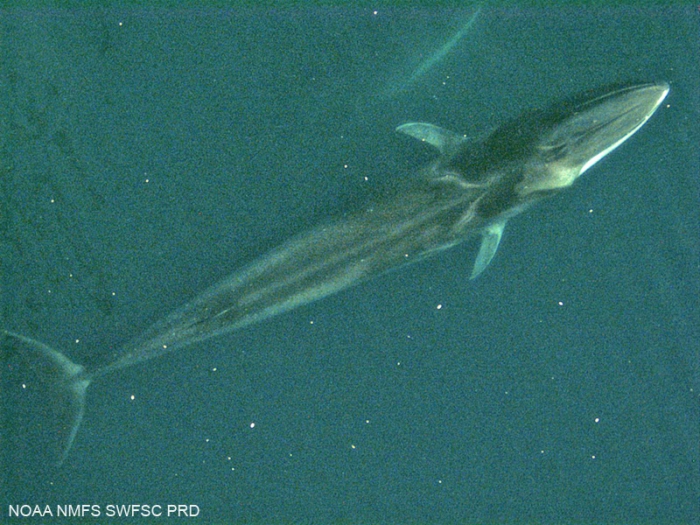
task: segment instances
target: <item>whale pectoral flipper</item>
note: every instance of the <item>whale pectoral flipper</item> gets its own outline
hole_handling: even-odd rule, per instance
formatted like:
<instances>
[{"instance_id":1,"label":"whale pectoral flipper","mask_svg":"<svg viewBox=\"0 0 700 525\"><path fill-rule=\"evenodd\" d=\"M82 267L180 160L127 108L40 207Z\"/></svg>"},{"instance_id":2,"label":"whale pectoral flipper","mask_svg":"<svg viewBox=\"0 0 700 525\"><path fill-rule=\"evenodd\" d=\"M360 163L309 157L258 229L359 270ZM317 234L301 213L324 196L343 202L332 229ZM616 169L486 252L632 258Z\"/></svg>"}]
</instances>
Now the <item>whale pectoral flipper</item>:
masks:
<instances>
[{"instance_id":1,"label":"whale pectoral flipper","mask_svg":"<svg viewBox=\"0 0 700 525\"><path fill-rule=\"evenodd\" d=\"M2 339L0 344L11 346L33 370L39 379L43 388L49 395L52 410L55 414L60 450L60 455L57 463L58 467L63 463L72 445L83 417L84 412L86 391L91 381L90 376L86 374L84 367L74 363L63 354L36 340L8 331L2 331L0 335Z\"/></svg>"},{"instance_id":2,"label":"whale pectoral flipper","mask_svg":"<svg viewBox=\"0 0 700 525\"><path fill-rule=\"evenodd\" d=\"M470 279L474 279L480 275L486 268L494 257L499 245L506 222L506 220L489 225L483 232L483 238L481 246L478 253Z\"/></svg>"},{"instance_id":3,"label":"whale pectoral flipper","mask_svg":"<svg viewBox=\"0 0 700 525\"><path fill-rule=\"evenodd\" d=\"M429 144L436 148L443 155L450 157L468 140L465 136L429 123L419 122L410 122L397 127L396 131L407 135Z\"/></svg>"}]
</instances>

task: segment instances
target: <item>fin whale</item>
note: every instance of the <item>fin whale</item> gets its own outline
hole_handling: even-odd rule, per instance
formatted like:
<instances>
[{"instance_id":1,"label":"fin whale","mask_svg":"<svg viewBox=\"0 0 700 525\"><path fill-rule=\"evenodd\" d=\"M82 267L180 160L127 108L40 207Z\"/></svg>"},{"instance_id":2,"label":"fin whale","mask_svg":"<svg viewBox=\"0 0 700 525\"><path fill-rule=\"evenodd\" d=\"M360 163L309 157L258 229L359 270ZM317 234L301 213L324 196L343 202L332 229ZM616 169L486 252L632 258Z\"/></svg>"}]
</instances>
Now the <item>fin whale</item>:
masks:
<instances>
[{"instance_id":1,"label":"fin whale","mask_svg":"<svg viewBox=\"0 0 700 525\"><path fill-rule=\"evenodd\" d=\"M71 361L65 354L31 338L9 330L0 331L0 347L20 354L36 372L42 386L49 391L58 421L59 465L65 460L75 440L84 412L86 392L92 381L108 373L149 360L207 338L237 330L337 292L385 272L452 247L475 235L483 238L470 278L477 278L494 259L507 221L538 201L566 189L587 170L634 134L655 112L671 88L663 81L603 89L558 103L545 110L530 112L500 127L479 144L432 124L416 122L399 126L398 131L435 147L440 156L421 170L412 188L382 203L370 206L348 217L301 234L205 291L121 348L113 362L91 371Z\"/></svg>"}]
</instances>

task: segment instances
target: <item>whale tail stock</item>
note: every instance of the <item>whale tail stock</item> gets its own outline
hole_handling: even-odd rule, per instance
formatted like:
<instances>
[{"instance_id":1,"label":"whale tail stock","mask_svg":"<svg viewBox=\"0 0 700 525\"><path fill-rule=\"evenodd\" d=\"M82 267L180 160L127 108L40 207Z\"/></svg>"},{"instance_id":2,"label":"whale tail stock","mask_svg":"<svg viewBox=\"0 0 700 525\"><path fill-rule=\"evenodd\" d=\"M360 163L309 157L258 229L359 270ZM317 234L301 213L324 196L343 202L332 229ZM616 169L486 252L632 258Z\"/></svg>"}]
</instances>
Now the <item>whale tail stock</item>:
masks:
<instances>
[{"instance_id":1,"label":"whale tail stock","mask_svg":"<svg viewBox=\"0 0 700 525\"><path fill-rule=\"evenodd\" d=\"M74 440L83 417L84 411L86 391L91 381L91 377L82 366L74 363L62 353L38 341L10 331L0 331L0 346L2 350L16 353L32 370L39 386L47 400L46 409L52 414L53 424L50 431L59 451L56 465L60 466L66 458Z\"/></svg>"}]
</instances>

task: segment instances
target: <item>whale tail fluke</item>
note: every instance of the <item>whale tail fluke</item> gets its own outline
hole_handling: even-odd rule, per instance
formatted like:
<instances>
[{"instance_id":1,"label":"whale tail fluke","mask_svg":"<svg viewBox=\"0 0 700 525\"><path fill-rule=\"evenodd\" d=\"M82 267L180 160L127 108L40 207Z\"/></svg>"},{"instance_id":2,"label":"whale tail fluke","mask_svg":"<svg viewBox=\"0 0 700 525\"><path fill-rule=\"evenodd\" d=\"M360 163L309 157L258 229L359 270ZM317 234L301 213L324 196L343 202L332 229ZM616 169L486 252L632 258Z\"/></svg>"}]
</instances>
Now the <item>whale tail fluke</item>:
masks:
<instances>
[{"instance_id":1,"label":"whale tail fluke","mask_svg":"<svg viewBox=\"0 0 700 525\"><path fill-rule=\"evenodd\" d=\"M62 353L36 340L8 331L0 331L0 345L13 350L31 367L40 387L47 396L49 409L54 420L51 432L59 447L57 467L63 463L72 445L83 417L84 411L86 391L91 381L91 377L86 372L84 367L73 362Z\"/></svg>"}]
</instances>

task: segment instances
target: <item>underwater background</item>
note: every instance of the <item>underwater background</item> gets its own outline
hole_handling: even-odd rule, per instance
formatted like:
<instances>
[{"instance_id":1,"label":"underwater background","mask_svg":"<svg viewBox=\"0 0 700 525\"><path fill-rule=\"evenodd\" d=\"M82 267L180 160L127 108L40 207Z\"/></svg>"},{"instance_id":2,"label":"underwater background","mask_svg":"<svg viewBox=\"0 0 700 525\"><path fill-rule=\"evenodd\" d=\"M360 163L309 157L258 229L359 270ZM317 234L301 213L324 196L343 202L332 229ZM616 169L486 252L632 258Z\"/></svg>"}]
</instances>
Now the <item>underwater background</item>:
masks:
<instances>
[{"instance_id":1,"label":"underwater background","mask_svg":"<svg viewBox=\"0 0 700 525\"><path fill-rule=\"evenodd\" d=\"M476 240L334 296L249 328L99 379L89 388L85 419L65 464L53 467L44 408L50 403L17 356L3 350L1 385L0 523L105 522L107 505L197 505L196 523L700 523L700 38L696 5L528 7L495 3L432 8L409 7L157 8L0 9L0 100L0 327L42 340L90 368L106 363L119 347L164 315L291 236L398 188L436 156L430 148L393 131L398 124L427 121L478 139L513 117L570 95L613 82L668 80L672 90L661 108L635 136L585 174L570 190L511 220L491 267L470 283ZM58 505L99 505L101 518L10 517L11 505L56 510ZM157 520L138 514L115 524Z\"/></svg>"}]
</instances>

